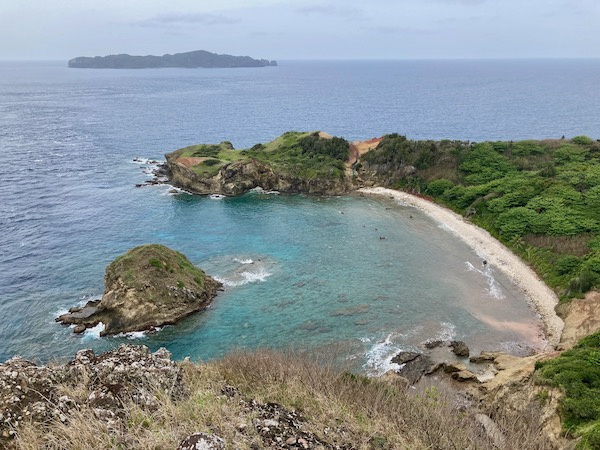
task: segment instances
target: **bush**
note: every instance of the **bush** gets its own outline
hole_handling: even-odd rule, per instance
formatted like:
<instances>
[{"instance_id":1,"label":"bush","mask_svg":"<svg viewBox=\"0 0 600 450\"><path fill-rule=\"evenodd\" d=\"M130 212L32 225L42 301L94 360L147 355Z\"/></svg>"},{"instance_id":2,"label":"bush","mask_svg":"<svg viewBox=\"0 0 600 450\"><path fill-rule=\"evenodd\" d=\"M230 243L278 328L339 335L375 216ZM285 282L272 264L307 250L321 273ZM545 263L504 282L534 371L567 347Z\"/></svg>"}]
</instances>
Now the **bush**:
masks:
<instances>
[{"instance_id":1,"label":"bush","mask_svg":"<svg viewBox=\"0 0 600 450\"><path fill-rule=\"evenodd\" d=\"M499 215L496 221L496 225L504 237L509 239L515 236L522 236L530 231L532 226L538 218L536 212L526 207L515 207Z\"/></svg>"},{"instance_id":2,"label":"bush","mask_svg":"<svg viewBox=\"0 0 600 450\"><path fill-rule=\"evenodd\" d=\"M579 145L589 145L593 143L593 141L590 137L583 135L579 135L581 136L576 136L571 139L572 142Z\"/></svg>"},{"instance_id":3,"label":"bush","mask_svg":"<svg viewBox=\"0 0 600 450\"><path fill-rule=\"evenodd\" d=\"M459 168L465 175L465 182L468 184L483 184L496 179L501 178L509 172L513 170L506 157L494 151L492 145L488 143L474 145L471 151L465 157Z\"/></svg>"},{"instance_id":4,"label":"bush","mask_svg":"<svg viewBox=\"0 0 600 450\"><path fill-rule=\"evenodd\" d=\"M581 259L575 256L567 255L562 257L557 261L556 266L556 270L558 274L563 275L574 271L580 267L581 263Z\"/></svg>"},{"instance_id":5,"label":"bush","mask_svg":"<svg viewBox=\"0 0 600 450\"><path fill-rule=\"evenodd\" d=\"M536 363L536 378L539 383L552 385L560 388L564 393L564 397L561 401L561 413L564 429L576 435L584 429L584 440L591 439L593 443L597 437L598 424L600 423L600 331L583 339L572 349L563 353L557 358Z\"/></svg>"},{"instance_id":6,"label":"bush","mask_svg":"<svg viewBox=\"0 0 600 450\"><path fill-rule=\"evenodd\" d=\"M432 181L427 184L426 193L435 197L442 195L445 191L455 186L450 180L444 179L438 179Z\"/></svg>"}]
</instances>

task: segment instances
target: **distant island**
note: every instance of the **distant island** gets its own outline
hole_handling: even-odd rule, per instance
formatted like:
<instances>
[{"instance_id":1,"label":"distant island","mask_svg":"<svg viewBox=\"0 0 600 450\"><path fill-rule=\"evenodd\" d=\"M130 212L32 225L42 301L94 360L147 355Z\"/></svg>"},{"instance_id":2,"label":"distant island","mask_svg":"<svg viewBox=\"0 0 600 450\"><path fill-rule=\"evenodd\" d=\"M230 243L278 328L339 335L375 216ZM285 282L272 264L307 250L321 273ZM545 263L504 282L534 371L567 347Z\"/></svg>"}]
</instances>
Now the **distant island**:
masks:
<instances>
[{"instance_id":1,"label":"distant island","mask_svg":"<svg viewBox=\"0 0 600 450\"><path fill-rule=\"evenodd\" d=\"M134 56L126 54L90 57L83 56L74 58L68 61L68 67L73 68L94 68L99 69L103 68L120 69L165 68L225 68L256 67L277 66L277 62L264 59L255 59L248 56L236 56L212 53L204 50L198 50L190 52L172 54L166 54L162 56L147 55L145 56Z\"/></svg>"}]
</instances>

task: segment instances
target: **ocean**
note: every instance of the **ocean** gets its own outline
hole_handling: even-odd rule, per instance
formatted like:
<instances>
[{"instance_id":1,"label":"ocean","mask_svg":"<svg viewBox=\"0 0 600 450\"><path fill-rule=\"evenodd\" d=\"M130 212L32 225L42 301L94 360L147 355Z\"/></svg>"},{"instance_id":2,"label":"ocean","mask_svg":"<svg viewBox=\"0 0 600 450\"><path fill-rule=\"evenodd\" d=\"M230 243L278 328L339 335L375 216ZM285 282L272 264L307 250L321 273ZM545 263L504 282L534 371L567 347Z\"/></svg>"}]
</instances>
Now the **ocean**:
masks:
<instances>
[{"instance_id":1,"label":"ocean","mask_svg":"<svg viewBox=\"0 0 600 450\"><path fill-rule=\"evenodd\" d=\"M473 350L501 350L523 355L539 346L539 319L529 309L521 291L440 225L417 211L386 200L352 195L328 198L253 194L225 199L171 194L169 186L134 187L151 176L151 160L183 146L229 140L239 149L272 139L288 130L321 130L355 141L397 132L414 139L510 140L583 135L600 138L600 60L540 60L536 61L281 61L278 67L243 69L180 69L102 70L68 69L65 62L0 62L0 73L0 221L0 362L16 354L41 362L71 356L79 349L105 350L125 342L143 343L153 349L164 346L177 357L207 360L242 349L273 348L329 355L359 371L375 375L389 368L389 359L396 351L413 349L429 338L463 339ZM130 248L155 241L183 252L196 264L225 283L225 289L208 310L153 334L99 338L95 329L80 337L53 321L60 312L102 294L105 265ZM491 326L481 318L491 315L508 326Z\"/></svg>"}]
</instances>

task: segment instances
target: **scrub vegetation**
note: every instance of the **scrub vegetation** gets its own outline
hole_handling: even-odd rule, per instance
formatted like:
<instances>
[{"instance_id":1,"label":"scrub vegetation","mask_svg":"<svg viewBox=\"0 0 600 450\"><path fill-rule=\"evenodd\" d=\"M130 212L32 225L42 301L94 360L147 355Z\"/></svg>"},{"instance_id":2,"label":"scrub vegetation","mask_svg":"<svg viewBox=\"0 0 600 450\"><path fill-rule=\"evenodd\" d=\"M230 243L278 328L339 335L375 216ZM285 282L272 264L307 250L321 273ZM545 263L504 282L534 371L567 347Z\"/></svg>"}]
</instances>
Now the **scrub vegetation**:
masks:
<instances>
[{"instance_id":1,"label":"scrub vegetation","mask_svg":"<svg viewBox=\"0 0 600 450\"><path fill-rule=\"evenodd\" d=\"M583 339L572 349L563 353L557 358L540 362L536 364L538 382L560 388L563 392L564 397L561 402L561 415L565 431L576 437L581 436L577 448L584 450L600 449L600 331Z\"/></svg>"},{"instance_id":2,"label":"scrub vegetation","mask_svg":"<svg viewBox=\"0 0 600 450\"><path fill-rule=\"evenodd\" d=\"M191 168L196 174L206 177L211 177L217 174L221 168L232 162L247 162L253 159L267 164L277 171L283 173L309 179L320 177L330 179L338 179L343 178L345 169L344 164L349 157L349 142L342 138L337 137L327 138L320 137L318 132L298 132L290 131L265 144L257 144L249 149L235 150L230 142L223 142L217 145L204 144L187 147L179 150L172 155L178 158L199 158Z\"/></svg>"}]
</instances>

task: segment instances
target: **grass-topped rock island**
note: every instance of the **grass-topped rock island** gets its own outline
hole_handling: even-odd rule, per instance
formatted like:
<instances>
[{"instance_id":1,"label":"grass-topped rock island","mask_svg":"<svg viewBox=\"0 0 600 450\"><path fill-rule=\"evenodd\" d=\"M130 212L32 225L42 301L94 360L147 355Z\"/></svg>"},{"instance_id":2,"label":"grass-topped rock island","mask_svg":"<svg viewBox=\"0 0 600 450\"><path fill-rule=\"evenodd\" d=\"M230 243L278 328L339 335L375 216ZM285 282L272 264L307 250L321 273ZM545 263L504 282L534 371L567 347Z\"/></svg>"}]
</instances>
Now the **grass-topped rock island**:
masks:
<instances>
[{"instance_id":1,"label":"grass-topped rock island","mask_svg":"<svg viewBox=\"0 0 600 450\"><path fill-rule=\"evenodd\" d=\"M182 254L159 244L150 244L134 248L116 259L107 267L105 277L105 289L102 299L90 301L84 306L71 308L69 312L55 319L64 324L75 325L74 332L79 333L102 324L103 328L100 332L101 336L147 330L175 323L195 312L205 309L216 295L221 284L196 267Z\"/></svg>"}]
</instances>

